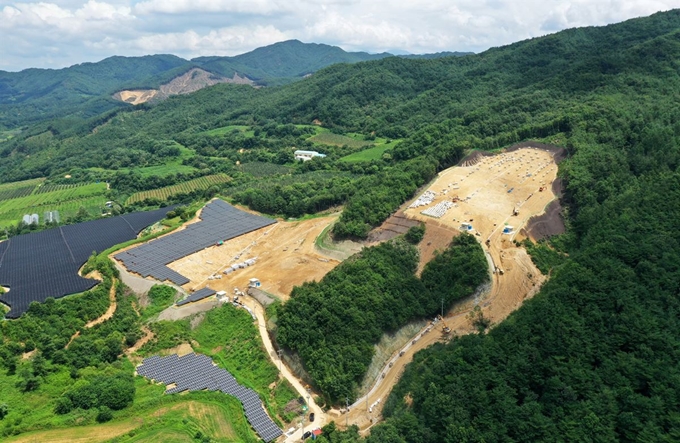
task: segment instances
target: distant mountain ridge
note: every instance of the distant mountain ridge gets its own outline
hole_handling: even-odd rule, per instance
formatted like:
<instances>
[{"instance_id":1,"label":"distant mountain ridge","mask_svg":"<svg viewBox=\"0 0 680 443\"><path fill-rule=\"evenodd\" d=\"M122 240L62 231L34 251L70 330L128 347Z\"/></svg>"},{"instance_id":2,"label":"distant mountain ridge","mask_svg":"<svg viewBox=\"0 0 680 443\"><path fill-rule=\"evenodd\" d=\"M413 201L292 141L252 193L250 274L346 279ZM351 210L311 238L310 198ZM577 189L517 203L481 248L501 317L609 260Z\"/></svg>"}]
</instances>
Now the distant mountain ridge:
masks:
<instances>
[{"instance_id":1,"label":"distant mountain ridge","mask_svg":"<svg viewBox=\"0 0 680 443\"><path fill-rule=\"evenodd\" d=\"M259 48L240 55L229 57L200 57L190 60L167 54L136 57L113 56L96 63L84 63L61 69L42 69L32 68L17 72L0 71L0 128L10 128L58 117L89 118L123 105L120 101L113 98L114 94L124 91L158 89L195 68L199 68L224 80L238 78L248 79L257 85L273 85L289 83L330 65L338 63L354 63L394 56L388 53L372 54L364 52L347 52L338 47L324 44L304 43L297 40L290 40ZM429 58L468 54L464 53L441 53L418 56L404 56L410 58L418 57Z\"/></svg>"}]
</instances>

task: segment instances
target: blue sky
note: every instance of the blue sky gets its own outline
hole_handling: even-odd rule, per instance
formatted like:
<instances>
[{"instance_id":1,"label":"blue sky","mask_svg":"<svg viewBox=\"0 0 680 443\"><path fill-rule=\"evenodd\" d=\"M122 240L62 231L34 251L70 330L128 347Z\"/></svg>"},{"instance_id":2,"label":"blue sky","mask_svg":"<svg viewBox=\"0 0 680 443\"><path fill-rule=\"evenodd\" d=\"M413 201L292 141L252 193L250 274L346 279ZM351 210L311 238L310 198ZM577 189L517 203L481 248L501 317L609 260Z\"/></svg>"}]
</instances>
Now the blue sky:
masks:
<instances>
[{"instance_id":1,"label":"blue sky","mask_svg":"<svg viewBox=\"0 0 680 443\"><path fill-rule=\"evenodd\" d=\"M680 7L680 0L381 0L366 1L346 0L317 1L307 0L86 0L0 1L0 70L15 71L31 67L58 68L88 61L97 61L112 55L130 56L163 53L169 53L188 58L204 55L236 55L258 47L289 39L336 45L346 50L376 52L401 50L416 53L447 51L482 51L489 48L578 26L603 25Z\"/></svg>"}]
</instances>

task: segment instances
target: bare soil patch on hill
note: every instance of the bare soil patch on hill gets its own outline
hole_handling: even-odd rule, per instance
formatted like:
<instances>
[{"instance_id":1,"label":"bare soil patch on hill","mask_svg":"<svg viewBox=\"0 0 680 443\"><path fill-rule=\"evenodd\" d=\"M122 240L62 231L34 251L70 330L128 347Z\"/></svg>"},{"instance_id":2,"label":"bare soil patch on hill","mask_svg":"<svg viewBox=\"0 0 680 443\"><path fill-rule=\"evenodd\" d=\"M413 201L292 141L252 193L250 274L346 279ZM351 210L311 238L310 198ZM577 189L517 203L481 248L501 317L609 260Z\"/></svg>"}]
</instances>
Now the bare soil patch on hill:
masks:
<instances>
[{"instance_id":1,"label":"bare soil patch on hill","mask_svg":"<svg viewBox=\"0 0 680 443\"><path fill-rule=\"evenodd\" d=\"M503 320L538 291L545 278L535 266L524 249L515 245L514 238L532 217L542 214L547 206L556 198L552 185L556 178L557 166L555 160L557 151L516 146L512 151L493 156L479 155L469 158L464 164L441 172L438 177L425 191L431 194L431 201L409 208L417 199L404 205L403 216L426 223L426 236L419 246L421 254L420 268L435 254L437 249L446 247L453 236L463 228L477 237L489 259L492 282L489 288L474 296L461 301L445 314L445 324L454 331L448 336L442 334L442 323L425 327L398 353L389 360L393 365L384 368L375 385L366 397L359 399L349 413L348 421L365 430L381 419L380 412L393 386L399 379L406 365L418 351L452 336L475 332L469 313L479 305L481 314L495 324ZM338 416L338 426L344 425L346 417ZM473 226L470 231L464 223ZM439 216L426 215L422 211Z\"/></svg>"},{"instance_id":2,"label":"bare soil patch on hill","mask_svg":"<svg viewBox=\"0 0 680 443\"><path fill-rule=\"evenodd\" d=\"M319 280L341 262L336 259L323 255L315 246L315 239L339 216L335 214L329 216L290 222L281 221L277 224L260 229L230 240L219 246L213 246L169 264L168 267L190 278L190 282L182 287L188 291L194 291L207 286L217 291L223 290L232 295L235 287L245 291L251 278L258 278L261 282L263 290L280 298L286 300L294 286L300 285L306 281ZM228 275L222 273L226 268L254 257L257 263L246 268L237 270ZM210 279L211 276L219 276L219 279Z\"/></svg>"},{"instance_id":3,"label":"bare soil patch on hill","mask_svg":"<svg viewBox=\"0 0 680 443\"><path fill-rule=\"evenodd\" d=\"M166 84L161 85L159 89L139 89L119 91L112 96L114 99L135 105L152 101L163 100L173 95L186 94L194 92L209 86L221 83L243 84L254 85L253 81L246 77L241 77L236 72L232 78L225 77L214 74L199 68L194 68L181 75L176 77Z\"/></svg>"}]
</instances>

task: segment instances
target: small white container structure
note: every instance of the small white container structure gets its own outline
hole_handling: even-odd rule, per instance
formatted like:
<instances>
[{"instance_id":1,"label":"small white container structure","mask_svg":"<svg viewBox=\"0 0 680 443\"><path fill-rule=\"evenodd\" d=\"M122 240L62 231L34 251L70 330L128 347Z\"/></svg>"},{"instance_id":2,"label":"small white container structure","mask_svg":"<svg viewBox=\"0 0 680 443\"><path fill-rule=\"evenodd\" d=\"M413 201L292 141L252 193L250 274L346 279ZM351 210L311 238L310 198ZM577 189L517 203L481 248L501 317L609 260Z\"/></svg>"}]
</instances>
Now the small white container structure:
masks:
<instances>
[{"instance_id":1,"label":"small white container structure","mask_svg":"<svg viewBox=\"0 0 680 443\"><path fill-rule=\"evenodd\" d=\"M251 278L249 281L249 288L258 288L261 286L261 282L256 278Z\"/></svg>"}]
</instances>

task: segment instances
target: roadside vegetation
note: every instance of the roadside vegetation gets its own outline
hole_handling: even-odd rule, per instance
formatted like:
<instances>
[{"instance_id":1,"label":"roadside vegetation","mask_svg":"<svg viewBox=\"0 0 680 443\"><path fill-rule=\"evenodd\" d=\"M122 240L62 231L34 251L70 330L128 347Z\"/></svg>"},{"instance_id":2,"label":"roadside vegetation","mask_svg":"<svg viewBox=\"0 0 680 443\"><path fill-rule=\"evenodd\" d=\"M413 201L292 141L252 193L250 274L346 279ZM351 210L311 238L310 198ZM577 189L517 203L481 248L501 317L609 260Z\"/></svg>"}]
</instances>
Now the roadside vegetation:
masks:
<instances>
[{"instance_id":1,"label":"roadside vegetation","mask_svg":"<svg viewBox=\"0 0 680 443\"><path fill-rule=\"evenodd\" d=\"M436 316L443 306L447 308L455 301L472 294L478 286L488 280L487 263L481 248L473 236L462 234L453 239L449 248L426 266L420 279L415 274L418 262L418 249L402 240L392 241L368 248L345 261L318 282L307 283L293 290L290 300L278 308L276 338L279 344L298 353L316 386L331 403L344 402L346 397L353 400L370 364L374 351L374 346L386 332L393 333L411 321Z\"/></svg>"},{"instance_id":2,"label":"roadside vegetation","mask_svg":"<svg viewBox=\"0 0 680 443\"><path fill-rule=\"evenodd\" d=\"M373 427L367 442L514 441L677 441L680 430L676 412L680 407L679 326L680 234L680 110L677 106L680 11L675 10L606 27L574 29L490 50L477 56L423 60L392 58L356 65L333 65L300 82L285 87L260 89L220 85L153 106L127 107L86 119L61 119L22 128L0 143L0 182L9 183L38 178L50 186L108 181L112 200L221 173L232 178L216 188L219 193L268 214L296 217L342 205L344 211L333 228L335 238L364 238L441 170L457 163L471 149L496 150L528 139L563 145L568 158L560 164L568 231L559 241L527 246L538 266L551 276L540 292L501 324L418 353L384 406L385 423ZM277 341L301 357L317 388L333 403L354 396L379 337L413 319L437 314L444 294L446 306L475 287L477 272L487 267L473 239L437 256L417 279L414 246L398 242L368 248L320 280L295 289L289 302L276 309ZM120 285L116 290L118 308L112 319L88 330L83 325L105 312L115 271L101 263L104 284L84 294L33 306L21 319L0 323L0 432L4 436L53 428L94 424L98 417L124 421L140 407L149 413L167 400L159 387L135 378L133 405L117 411L100 398L57 415L57 400L99 385L98 374L131 374L133 365L118 356L142 335L132 301ZM250 341L258 334L251 322L238 330L231 327L249 319L222 308L209 314L195 330L188 321L153 323L157 338L140 351L144 356L194 339L200 349L256 387L270 409L278 412L291 393L268 389L275 373L263 350L231 341L234 336ZM356 428L341 432L329 425L319 443L361 441ZM152 204L199 201L213 196L211 187ZM313 149L328 156L302 163L293 161L294 149ZM400 141L379 154L363 142L372 137ZM26 183L7 186L6 190L25 188L0 204L26 198ZM158 440L174 435L159 426L148 431ZM147 174L171 164L187 169ZM188 423L178 414L168 429ZM120 210L145 209L143 201ZM233 423L240 440L250 438ZM476 265L463 274L460 268L468 262ZM28 205L13 210L33 213Z\"/></svg>"}]
</instances>

